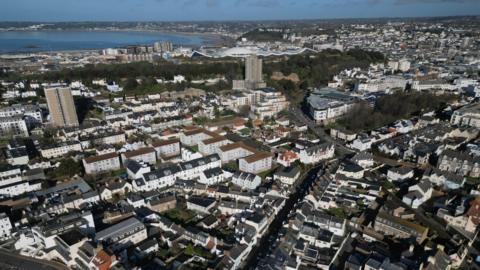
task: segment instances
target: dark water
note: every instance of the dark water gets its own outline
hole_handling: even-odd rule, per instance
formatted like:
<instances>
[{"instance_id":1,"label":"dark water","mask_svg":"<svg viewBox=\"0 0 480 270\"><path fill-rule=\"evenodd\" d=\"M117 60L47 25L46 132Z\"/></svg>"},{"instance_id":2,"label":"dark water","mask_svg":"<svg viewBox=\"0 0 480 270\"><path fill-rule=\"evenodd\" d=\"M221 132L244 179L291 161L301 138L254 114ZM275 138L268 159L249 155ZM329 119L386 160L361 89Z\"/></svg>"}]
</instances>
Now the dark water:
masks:
<instances>
[{"instance_id":1,"label":"dark water","mask_svg":"<svg viewBox=\"0 0 480 270\"><path fill-rule=\"evenodd\" d=\"M168 41L178 45L199 46L211 43L213 38L200 35L188 35L171 33L151 32L123 31L0 31L0 53L31 52L56 51L90 49L99 49L138 44L152 44L157 41Z\"/></svg>"}]
</instances>

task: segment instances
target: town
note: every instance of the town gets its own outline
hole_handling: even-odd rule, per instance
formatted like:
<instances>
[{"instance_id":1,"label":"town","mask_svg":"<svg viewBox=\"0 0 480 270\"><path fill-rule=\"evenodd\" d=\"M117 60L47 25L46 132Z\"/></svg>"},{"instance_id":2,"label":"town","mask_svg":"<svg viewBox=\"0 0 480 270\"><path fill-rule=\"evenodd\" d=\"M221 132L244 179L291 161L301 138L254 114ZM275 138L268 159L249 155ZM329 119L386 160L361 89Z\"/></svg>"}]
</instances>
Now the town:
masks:
<instances>
[{"instance_id":1,"label":"town","mask_svg":"<svg viewBox=\"0 0 480 270\"><path fill-rule=\"evenodd\" d=\"M477 16L440 19L317 23L281 27L245 25L230 27L210 25L206 31L228 36L234 44L189 48L165 41L98 50L5 54L0 56L0 150L0 249L2 269L20 265L24 269L181 269L480 269L480 247L478 237L480 215L480 24Z\"/></svg>"}]
</instances>

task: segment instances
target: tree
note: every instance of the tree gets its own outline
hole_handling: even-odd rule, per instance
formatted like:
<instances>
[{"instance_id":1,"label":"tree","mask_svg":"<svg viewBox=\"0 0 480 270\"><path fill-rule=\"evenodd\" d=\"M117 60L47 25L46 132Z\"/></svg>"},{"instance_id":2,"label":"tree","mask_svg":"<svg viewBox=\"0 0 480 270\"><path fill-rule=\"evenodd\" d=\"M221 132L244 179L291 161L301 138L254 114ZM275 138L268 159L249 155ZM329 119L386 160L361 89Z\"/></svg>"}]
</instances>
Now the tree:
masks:
<instances>
[{"instance_id":1,"label":"tree","mask_svg":"<svg viewBox=\"0 0 480 270\"><path fill-rule=\"evenodd\" d=\"M125 86L126 90L130 90L134 89L138 87L138 83L136 79L131 77L129 78L128 78L125 84Z\"/></svg>"},{"instance_id":2,"label":"tree","mask_svg":"<svg viewBox=\"0 0 480 270\"><path fill-rule=\"evenodd\" d=\"M343 118L338 121L339 124L349 130L356 132L374 129L389 124L398 119L409 118L416 115L419 115L424 112L435 111L445 107L447 103L455 99L455 96L449 95L442 95L438 96L428 93L408 93L398 92L394 94L381 97L376 100L374 107L365 102L361 102L355 105Z\"/></svg>"},{"instance_id":3,"label":"tree","mask_svg":"<svg viewBox=\"0 0 480 270\"><path fill-rule=\"evenodd\" d=\"M239 107L239 111L238 115L242 117L248 117L250 113L250 106L246 105L244 105Z\"/></svg>"},{"instance_id":4,"label":"tree","mask_svg":"<svg viewBox=\"0 0 480 270\"><path fill-rule=\"evenodd\" d=\"M82 174L83 170L82 165L71 158L67 158L62 160L61 159L59 167L54 170L54 174L56 178L62 178L73 177L73 176L78 174L78 175Z\"/></svg>"}]
</instances>

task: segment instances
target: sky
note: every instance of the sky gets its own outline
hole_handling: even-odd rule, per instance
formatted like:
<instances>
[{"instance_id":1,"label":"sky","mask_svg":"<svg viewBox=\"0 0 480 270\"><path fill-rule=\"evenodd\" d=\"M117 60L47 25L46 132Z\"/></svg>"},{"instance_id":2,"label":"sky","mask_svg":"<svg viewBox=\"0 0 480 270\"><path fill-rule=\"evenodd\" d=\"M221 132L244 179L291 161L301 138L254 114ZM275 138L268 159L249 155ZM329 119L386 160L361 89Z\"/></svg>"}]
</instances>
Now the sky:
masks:
<instances>
[{"instance_id":1,"label":"sky","mask_svg":"<svg viewBox=\"0 0 480 270\"><path fill-rule=\"evenodd\" d=\"M385 17L411 17L434 16L480 15L480 0L0 0L0 21L41 21L45 22L54 21L187 21L250 20L303 19L360 18Z\"/></svg>"}]
</instances>

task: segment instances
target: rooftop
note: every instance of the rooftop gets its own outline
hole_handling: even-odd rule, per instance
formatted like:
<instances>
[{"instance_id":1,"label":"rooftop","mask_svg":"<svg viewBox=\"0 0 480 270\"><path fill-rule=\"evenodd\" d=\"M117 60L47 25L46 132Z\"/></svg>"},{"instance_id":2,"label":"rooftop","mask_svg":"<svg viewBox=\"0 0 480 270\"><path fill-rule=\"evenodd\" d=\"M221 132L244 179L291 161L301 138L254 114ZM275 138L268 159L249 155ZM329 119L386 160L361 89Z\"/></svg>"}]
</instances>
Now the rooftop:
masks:
<instances>
[{"instance_id":1,"label":"rooftop","mask_svg":"<svg viewBox=\"0 0 480 270\"><path fill-rule=\"evenodd\" d=\"M265 159L270 157L271 159L272 155L272 154L268 152L265 152L261 151L263 152L258 152L254 154L247 157L243 158L247 163L252 163L260 160Z\"/></svg>"},{"instance_id":2,"label":"rooftop","mask_svg":"<svg viewBox=\"0 0 480 270\"><path fill-rule=\"evenodd\" d=\"M116 158L118 158L118 154L115 152L111 152L113 153L108 153L106 154L93 156L85 158L85 162L88 164L94 163L100 161Z\"/></svg>"}]
</instances>

